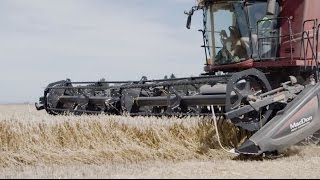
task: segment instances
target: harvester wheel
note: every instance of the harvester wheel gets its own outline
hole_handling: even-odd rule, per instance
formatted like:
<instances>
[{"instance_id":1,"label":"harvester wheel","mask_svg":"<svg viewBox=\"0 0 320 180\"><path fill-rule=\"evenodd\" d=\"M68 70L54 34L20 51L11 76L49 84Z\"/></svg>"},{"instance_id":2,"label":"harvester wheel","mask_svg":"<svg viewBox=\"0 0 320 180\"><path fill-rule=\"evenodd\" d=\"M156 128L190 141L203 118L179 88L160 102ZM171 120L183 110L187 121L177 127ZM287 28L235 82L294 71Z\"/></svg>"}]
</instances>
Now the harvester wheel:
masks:
<instances>
[{"instance_id":1,"label":"harvester wheel","mask_svg":"<svg viewBox=\"0 0 320 180\"><path fill-rule=\"evenodd\" d=\"M237 109L246 105L249 105L248 98L251 95L256 95L267 92L272 90L269 82L264 74L256 69L251 69L236 73L232 76L227 85L226 98L226 103L225 108L227 112ZM245 113L238 117L232 118L231 121L237 126L243 128L252 132L260 129L268 120L272 113L272 107L268 106L257 111L252 111L248 113Z\"/></svg>"}]
</instances>

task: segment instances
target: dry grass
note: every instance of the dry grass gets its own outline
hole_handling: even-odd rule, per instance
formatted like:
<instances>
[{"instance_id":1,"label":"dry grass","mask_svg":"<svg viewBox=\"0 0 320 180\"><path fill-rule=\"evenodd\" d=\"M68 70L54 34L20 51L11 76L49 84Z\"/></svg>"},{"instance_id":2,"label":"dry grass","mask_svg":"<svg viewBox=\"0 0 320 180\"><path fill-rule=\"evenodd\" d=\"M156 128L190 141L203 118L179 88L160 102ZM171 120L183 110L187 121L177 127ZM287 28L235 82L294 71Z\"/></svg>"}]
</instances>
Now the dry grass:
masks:
<instances>
[{"instance_id":1,"label":"dry grass","mask_svg":"<svg viewBox=\"0 0 320 180\"><path fill-rule=\"evenodd\" d=\"M39 163L50 164L68 164L73 163L96 164L103 164L107 162L117 163L130 162L139 162L149 160L174 160L199 159L207 159L221 152L215 149L219 149L214 128L210 119L196 118L190 118L178 119L174 118L164 119L136 117L96 116L52 116L48 115L44 112L36 112L31 104L30 106L0 106L0 166L34 165ZM223 135L229 139L233 141L225 141L225 145L232 146L236 146L235 136L237 132L236 130L230 131L234 127L226 123L220 131L225 132L227 128L230 133Z\"/></svg>"},{"instance_id":2,"label":"dry grass","mask_svg":"<svg viewBox=\"0 0 320 180\"><path fill-rule=\"evenodd\" d=\"M218 145L213 124L210 119L197 118L169 119L164 118L160 119L155 118L102 116L51 116L42 111L38 113L32 105L18 105L6 106L2 105L0 109L0 178L320 178L320 173L317 169L320 165L319 147L294 147L288 150L285 157L277 160L253 161L237 161L233 156L222 151ZM237 139L240 133L243 137L247 136L246 132L241 132L229 124L219 124L220 130L224 138L224 146L235 147L243 138Z\"/></svg>"}]
</instances>

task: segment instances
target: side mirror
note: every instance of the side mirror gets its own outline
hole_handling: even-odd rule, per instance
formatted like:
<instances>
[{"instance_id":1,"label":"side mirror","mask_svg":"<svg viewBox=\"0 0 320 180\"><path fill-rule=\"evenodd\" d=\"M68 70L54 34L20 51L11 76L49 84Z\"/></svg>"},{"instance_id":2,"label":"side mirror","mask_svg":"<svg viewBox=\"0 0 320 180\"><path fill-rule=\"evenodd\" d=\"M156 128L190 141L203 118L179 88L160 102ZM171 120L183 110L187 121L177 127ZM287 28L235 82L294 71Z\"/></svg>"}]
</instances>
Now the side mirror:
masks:
<instances>
[{"instance_id":1,"label":"side mirror","mask_svg":"<svg viewBox=\"0 0 320 180\"><path fill-rule=\"evenodd\" d=\"M193 16L194 12L202 8L198 6L194 6L194 8L193 6L189 12L185 11L184 14L188 15L188 17L186 27L188 29L190 29L192 18L192 14Z\"/></svg>"},{"instance_id":2,"label":"side mirror","mask_svg":"<svg viewBox=\"0 0 320 180\"><path fill-rule=\"evenodd\" d=\"M190 29L191 25L192 18L192 14L188 15L188 17L186 27L188 29Z\"/></svg>"}]
</instances>

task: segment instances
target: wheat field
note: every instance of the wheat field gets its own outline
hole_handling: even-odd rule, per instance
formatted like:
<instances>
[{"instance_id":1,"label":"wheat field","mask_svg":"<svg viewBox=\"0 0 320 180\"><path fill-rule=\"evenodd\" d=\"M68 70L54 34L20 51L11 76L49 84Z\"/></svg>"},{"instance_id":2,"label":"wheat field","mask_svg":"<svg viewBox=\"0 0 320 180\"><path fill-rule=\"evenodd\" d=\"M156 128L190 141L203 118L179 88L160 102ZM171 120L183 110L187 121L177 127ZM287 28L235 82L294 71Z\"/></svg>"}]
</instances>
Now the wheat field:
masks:
<instances>
[{"instance_id":1,"label":"wheat field","mask_svg":"<svg viewBox=\"0 0 320 180\"><path fill-rule=\"evenodd\" d=\"M320 148L316 146L303 146L289 148L282 158L271 160L243 160L225 152L219 147L214 127L211 118L189 117L179 119L175 118L152 118L98 115L100 116L50 116L44 111L36 111L33 105L0 105L0 178L320 178L320 168ZM223 145L228 148L237 147L237 134L241 132L229 124L223 124L221 131L223 135Z\"/></svg>"}]
</instances>

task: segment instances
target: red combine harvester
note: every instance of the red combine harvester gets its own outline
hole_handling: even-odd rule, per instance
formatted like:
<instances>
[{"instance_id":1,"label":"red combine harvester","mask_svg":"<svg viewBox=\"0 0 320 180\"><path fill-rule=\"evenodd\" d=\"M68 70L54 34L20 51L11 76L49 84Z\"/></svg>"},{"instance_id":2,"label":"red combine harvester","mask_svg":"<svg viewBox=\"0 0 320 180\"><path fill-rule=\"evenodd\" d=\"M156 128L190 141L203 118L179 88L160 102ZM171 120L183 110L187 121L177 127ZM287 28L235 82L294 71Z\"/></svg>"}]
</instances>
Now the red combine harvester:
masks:
<instances>
[{"instance_id":1,"label":"red combine harvester","mask_svg":"<svg viewBox=\"0 0 320 180\"><path fill-rule=\"evenodd\" d=\"M234 151L239 154L251 154L258 155L280 151L304 140L317 144L319 140L320 118L319 114L320 96L319 67L319 47L320 11L316 9L320 4L320 0L198 0L198 4L186 13L188 17L187 28L191 28L191 19L195 11L203 11L203 29L199 30L203 34L205 57L205 73L198 77L193 77L172 79L148 80L143 78L139 81L103 82L72 82L68 80L59 81L48 85L36 106L38 110L45 109L48 113L56 115L68 113L81 114L95 114L102 113L116 115L128 114L132 116L187 116L220 115L240 128L253 133L253 135Z\"/></svg>"}]
</instances>

